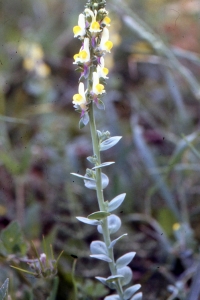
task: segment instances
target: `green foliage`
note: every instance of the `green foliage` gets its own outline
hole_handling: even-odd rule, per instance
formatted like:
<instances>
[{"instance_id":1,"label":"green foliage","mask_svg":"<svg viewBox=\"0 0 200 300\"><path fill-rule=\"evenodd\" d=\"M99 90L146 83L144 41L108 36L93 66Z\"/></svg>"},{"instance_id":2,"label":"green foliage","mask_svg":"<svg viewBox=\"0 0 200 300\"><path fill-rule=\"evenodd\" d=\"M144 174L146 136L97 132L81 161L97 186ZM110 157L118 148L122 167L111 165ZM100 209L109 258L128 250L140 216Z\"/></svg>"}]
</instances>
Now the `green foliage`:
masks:
<instances>
[{"instance_id":1,"label":"green foliage","mask_svg":"<svg viewBox=\"0 0 200 300\"><path fill-rule=\"evenodd\" d=\"M21 228L17 221L12 221L5 229L1 231L0 238L0 252L3 256L16 255L23 256L26 254L27 250L27 245L25 241L24 240Z\"/></svg>"}]
</instances>

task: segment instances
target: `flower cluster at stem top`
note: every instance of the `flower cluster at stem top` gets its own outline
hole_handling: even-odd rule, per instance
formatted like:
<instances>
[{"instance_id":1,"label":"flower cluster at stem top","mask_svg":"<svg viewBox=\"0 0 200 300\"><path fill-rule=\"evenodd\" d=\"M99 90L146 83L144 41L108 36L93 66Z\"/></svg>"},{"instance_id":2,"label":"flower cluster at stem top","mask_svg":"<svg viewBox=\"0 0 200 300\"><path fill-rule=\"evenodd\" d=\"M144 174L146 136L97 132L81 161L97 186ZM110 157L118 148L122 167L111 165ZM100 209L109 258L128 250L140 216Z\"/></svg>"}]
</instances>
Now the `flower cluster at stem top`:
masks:
<instances>
[{"instance_id":1,"label":"flower cluster at stem top","mask_svg":"<svg viewBox=\"0 0 200 300\"><path fill-rule=\"evenodd\" d=\"M104 54L109 53L113 46L113 43L109 39L109 32L108 28L110 25L110 19L108 16L108 12L105 8L105 5L98 5L98 3L94 3L94 4L85 8L84 12L79 15L78 20L78 25L74 26L73 29L74 37L78 37L82 41L82 45L80 49L79 53L74 55L74 64L78 65L77 70L81 72L79 83L78 93L73 96L73 103L75 108L81 113L81 117L84 115L88 108L88 104L92 101L96 103L99 108L98 104L103 102L101 100L102 96L105 92L105 81L108 77L109 70L104 66ZM84 79L89 79L87 89L84 85Z\"/></svg>"}]
</instances>

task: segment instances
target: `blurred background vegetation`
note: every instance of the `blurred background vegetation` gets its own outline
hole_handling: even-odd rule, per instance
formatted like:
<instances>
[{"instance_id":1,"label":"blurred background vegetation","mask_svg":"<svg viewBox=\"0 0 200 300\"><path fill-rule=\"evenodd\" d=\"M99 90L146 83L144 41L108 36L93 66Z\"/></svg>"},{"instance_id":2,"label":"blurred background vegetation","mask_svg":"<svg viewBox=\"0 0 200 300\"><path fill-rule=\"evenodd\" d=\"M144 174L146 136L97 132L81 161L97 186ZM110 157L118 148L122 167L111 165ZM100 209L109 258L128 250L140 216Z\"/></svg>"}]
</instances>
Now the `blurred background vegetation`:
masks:
<instances>
[{"instance_id":1,"label":"blurred background vegetation","mask_svg":"<svg viewBox=\"0 0 200 300\"><path fill-rule=\"evenodd\" d=\"M113 52L106 57L106 65L110 70L105 99L106 111L96 113L99 130L110 130L111 135L123 135L117 147L103 153L103 161L115 160L115 165L106 169L111 182L105 191L106 199L110 200L120 193L128 193L119 213L123 224L122 233L127 232L130 236L117 244L116 257L128 251L136 251L137 255L131 264L134 282L142 284L144 300L167 299L198 299L199 288L195 283L195 274L199 276L200 208L200 154L199 150L200 102L200 5L198 0L107 0L107 7L111 16L110 38L114 44ZM73 110L72 97L77 91L79 74L74 71L73 56L80 49L80 41L73 38L72 27L76 25L78 16L84 8L85 1L57 0L0 0L0 7L0 229L3 234L11 221L17 220L21 227L26 244L16 252L31 258L35 255L30 245L31 239L40 253L45 251L42 247L42 238L44 234L47 245L53 244L55 256L64 250L58 266L58 287L51 299L74 299L72 273L73 257L78 256L75 274L80 300L102 299L108 291L93 278L109 274L103 263L89 259L89 242L99 238L94 228L77 222L75 216L86 216L97 209L96 193L86 189L79 180L71 176L70 171L83 174L89 165L86 159L92 152L89 128L78 129L79 115ZM47 299L50 281L25 276L9 267L13 262L21 268L17 254L3 251L1 233L0 248L0 284L10 277L10 293L13 299Z\"/></svg>"}]
</instances>

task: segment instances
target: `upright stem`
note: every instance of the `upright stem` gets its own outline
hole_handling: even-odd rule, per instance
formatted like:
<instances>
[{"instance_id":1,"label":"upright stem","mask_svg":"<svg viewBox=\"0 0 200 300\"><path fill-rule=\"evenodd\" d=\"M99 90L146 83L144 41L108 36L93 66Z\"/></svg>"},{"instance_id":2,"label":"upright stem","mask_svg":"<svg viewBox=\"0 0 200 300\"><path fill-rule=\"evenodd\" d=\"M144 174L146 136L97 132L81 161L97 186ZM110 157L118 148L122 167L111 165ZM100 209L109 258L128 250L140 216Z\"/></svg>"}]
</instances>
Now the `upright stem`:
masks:
<instances>
[{"instance_id":1,"label":"upright stem","mask_svg":"<svg viewBox=\"0 0 200 300\"><path fill-rule=\"evenodd\" d=\"M97 161L96 166L101 164L101 160L99 146L99 141L97 132L96 127L94 115L93 102L91 102L89 108L89 112L90 128L92 140L93 148L93 152L97 159ZM109 246L111 242L107 218L102 219L102 228L104 241L107 247L107 249L109 257L112 261L109 265L110 269L112 275L117 275L117 270L115 264L114 256L113 251L113 247L109 248ZM97 168L96 171L96 190L99 207L100 211L105 211L105 205L103 191L102 187L101 172L101 168ZM121 284L119 280L116 283L116 288L117 292L120 297L121 300L123 300L123 292Z\"/></svg>"}]
</instances>

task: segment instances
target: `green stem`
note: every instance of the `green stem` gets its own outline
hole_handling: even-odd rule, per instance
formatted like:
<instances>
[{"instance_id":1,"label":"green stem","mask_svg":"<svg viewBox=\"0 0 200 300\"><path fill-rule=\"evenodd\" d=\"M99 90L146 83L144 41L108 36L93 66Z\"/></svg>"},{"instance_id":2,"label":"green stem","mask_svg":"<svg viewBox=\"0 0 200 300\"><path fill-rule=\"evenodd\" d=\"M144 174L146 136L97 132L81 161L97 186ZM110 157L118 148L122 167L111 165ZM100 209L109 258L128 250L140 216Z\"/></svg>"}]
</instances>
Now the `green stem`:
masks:
<instances>
[{"instance_id":1,"label":"green stem","mask_svg":"<svg viewBox=\"0 0 200 300\"><path fill-rule=\"evenodd\" d=\"M93 148L93 152L97 159L98 160L96 164L97 165L101 164L101 160L99 146L99 142L94 115L93 102L91 102L89 108L89 112L90 128L92 140ZM108 227L108 223L107 218L106 218L102 220L102 228L104 241L107 247L109 257L110 257L112 261L109 265L110 270L112 275L117 275L117 270L115 264L114 256L113 252L113 248L108 248L111 242L110 235ZM100 211L104 211L106 210L105 206L101 177L101 168L97 168L96 171L96 190L99 207ZM120 282L119 279L116 283L116 288L117 292L120 297L121 300L123 300L123 290Z\"/></svg>"},{"instance_id":2,"label":"green stem","mask_svg":"<svg viewBox=\"0 0 200 300\"><path fill-rule=\"evenodd\" d=\"M75 278L75 269L77 261L77 259L74 259L73 265L72 268L72 280L74 291L74 299L77 300L78 298L77 286Z\"/></svg>"}]
</instances>

